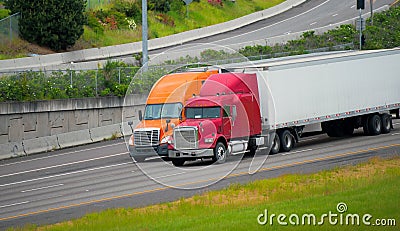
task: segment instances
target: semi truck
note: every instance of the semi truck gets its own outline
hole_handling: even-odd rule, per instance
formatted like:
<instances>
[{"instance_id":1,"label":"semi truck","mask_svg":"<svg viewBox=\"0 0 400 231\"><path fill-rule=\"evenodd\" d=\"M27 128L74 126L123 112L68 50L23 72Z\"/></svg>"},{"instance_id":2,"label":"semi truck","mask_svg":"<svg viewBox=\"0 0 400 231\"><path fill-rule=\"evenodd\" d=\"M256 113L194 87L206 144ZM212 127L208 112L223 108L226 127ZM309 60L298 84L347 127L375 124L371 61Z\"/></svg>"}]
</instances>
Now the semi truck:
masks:
<instances>
[{"instance_id":1,"label":"semi truck","mask_svg":"<svg viewBox=\"0 0 400 231\"><path fill-rule=\"evenodd\" d=\"M259 63L254 66L232 68L245 73L221 73L210 76L202 86L199 96L195 96L187 100L184 107L185 121L174 127L172 135L168 139L168 156L175 166L181 166L188 160L211 158L218 163L223 163L229 155L247 152L254 154L257 149L268 149L270 153L289 152L301 138L305 129L316 125L330 137L351 136L355 129L362 127L365 135L377 135L390 132L393 127L391 112L399 114L400 102L400 72L396 66L400 61L400 49L389 50L339 53L291 59L268 63Z\"/></svg>"},{"instance_id":2,"label":"semi truck","mask_svg":"<svg viewBox=\"0 0 400 231\"><path fill-rule=\"evenodd\" d=\"M128 144L130 155L134 162L140 162L151 156L160 156L166 158L168 157L167 140L164 138L169 136L172 132L173 127L185 119L181 113L184 102L194 94L199 94L202 84L210 75L218 73L217 69L209 70L188 72L174 73L163 76L154 84L147 98L144 113L139 110L139 124L132 128L133 132L129 140ZM132 121L128 125L133 126Z\"/></svg>"}]
</instances>

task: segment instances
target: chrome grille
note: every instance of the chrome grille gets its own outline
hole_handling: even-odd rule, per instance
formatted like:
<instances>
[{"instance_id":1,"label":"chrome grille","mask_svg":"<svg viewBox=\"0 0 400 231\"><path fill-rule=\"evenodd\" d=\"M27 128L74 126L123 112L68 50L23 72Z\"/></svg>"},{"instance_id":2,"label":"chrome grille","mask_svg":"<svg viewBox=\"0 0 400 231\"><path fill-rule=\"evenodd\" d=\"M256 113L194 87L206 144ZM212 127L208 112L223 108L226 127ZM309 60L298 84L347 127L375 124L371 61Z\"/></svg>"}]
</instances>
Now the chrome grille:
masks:
<instances>
[{"instance_id":1,"label":"chrome grille","mask_svg":"<svg viewBox=\"0 0 400 231\"><path fill-rule=\"evenodd\" d=\"M179 150L184 149L197 149L198 147L198 135L197 128L195 127L179 127L174 129L174 143L175 149Z\"/></svg>"},{"instance_id":2,"label":"chrome grille","mask_svg":"<svg viewBox=\"0 0 400 231\"><path fill-rule=\"evenodd\" d=\"M135 146L154 146L159 144L159 130L157 129L158 130L152 129L154 130L135 130L134 133L134 142Z\"/></svg>"}]
</instances>

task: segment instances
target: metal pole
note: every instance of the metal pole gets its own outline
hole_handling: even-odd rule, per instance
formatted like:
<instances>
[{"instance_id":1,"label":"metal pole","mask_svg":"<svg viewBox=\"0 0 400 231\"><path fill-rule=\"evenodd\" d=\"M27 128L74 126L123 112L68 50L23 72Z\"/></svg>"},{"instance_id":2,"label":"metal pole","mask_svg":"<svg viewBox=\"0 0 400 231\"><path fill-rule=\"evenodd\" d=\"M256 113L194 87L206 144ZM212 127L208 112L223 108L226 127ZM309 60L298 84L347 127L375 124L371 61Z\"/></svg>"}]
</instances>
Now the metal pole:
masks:
<instances>
[{"instance_id":1,"label":"metal pole","mask_svg":"<svg viewBox=\"0 0 400 231\"><path fill-rule=\"evenodd\" d=\"M142 0L142 51L143 67L144 71L147 71L148 53L148 39L147 35L148 33L147 14L147 0Z\"/></svg>"},{"instance_id":2,"label":"metal pole","mask_svg":"<svg viewBox=\"0 0 400 231\"><path fill-rule=\"evenodd\" d=\"M359 49L362 50L362 10L360 7L359 11L359 15L360 25L359 25L360 27L359 30L360 28L359 33Z\"/></svg>"},{"instance_id":3,"label":"metal pole","mask_svg":"<svg viewBox=\"0 0 400 231\"><path fill-rule=\"evenodd\" d=\"M119 79L118 83L121 84L121 68L118 68L118 81Z\"/></svg>"},{"instance_id":4,"label":"metal pole","mask_svg":"<svg viewBox=\"0 0 400 231\"><path fill-rule=\"evenodd\" d=\"M95 84L96 90L95 88L96 94L97 97L98 95L98 69L96 71L95 80Z\"/></svg>"},{"instance_id":5,"label":"metal pole","mask_svg":"<svg viewBox=\"0 0 400 231\"><path fill-rule=\"evenodd\" d=\"M373 1L375 0L370 0L370 6L371 20L371 27L373 24Z\"/></svg>"},{"instance_id":6,"label":"metal pole","mask_svg":"<svg viewBox=\"0 0 400 231\"><path fill-rule=\"evenodd\" d=\"M14 16L10 16L9 18L10 22L9 24L10 28L9 33L10 31L10 43L12 40L12 17Z\"/></svg>"}]
</instances>

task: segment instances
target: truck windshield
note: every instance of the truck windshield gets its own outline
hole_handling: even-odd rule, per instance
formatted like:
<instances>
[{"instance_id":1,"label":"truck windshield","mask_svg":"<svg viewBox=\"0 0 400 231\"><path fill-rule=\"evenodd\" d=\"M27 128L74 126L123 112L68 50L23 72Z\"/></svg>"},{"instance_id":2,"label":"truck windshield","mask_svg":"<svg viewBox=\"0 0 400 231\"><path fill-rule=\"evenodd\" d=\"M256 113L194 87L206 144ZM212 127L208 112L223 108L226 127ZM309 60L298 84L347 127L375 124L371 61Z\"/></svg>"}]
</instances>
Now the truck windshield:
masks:
<instances>
[{"instance_id":1,"label":"truck windshield","mask_svg":"<svg viewBox=\"0 0 400 231\"><path fill-rule=\"evenodd\" d=\"M195 107L197 108L186 108L186 117L190 119L213 118L219 118L220 116L220 107L209 107L201 108Z\"/></svg>"},{"instance_id":2,"label":"truck windshield","mask_svg":"<svg viewBox=\"0 0 400 231\"><path fill-rule=\"evenodd\" d=\"M165 104L150 104L146 106L144 116L144 120L150 120L172 118L179 118L181 113L182 108L182 104L180 103L169 103Z\"/></svg>"}]
</instances>

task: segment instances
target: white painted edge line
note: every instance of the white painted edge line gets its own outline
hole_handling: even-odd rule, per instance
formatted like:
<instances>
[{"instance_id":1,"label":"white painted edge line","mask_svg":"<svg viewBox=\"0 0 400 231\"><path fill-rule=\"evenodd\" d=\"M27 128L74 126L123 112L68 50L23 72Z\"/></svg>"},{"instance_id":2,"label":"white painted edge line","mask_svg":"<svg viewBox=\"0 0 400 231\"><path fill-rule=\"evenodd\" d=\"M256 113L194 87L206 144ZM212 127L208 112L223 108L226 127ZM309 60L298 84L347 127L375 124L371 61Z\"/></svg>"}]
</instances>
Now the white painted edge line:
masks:
<instances>
[{"instance_id":1,"label":"white painted edge line","mask_svg":"<svg viewBox=\"0 0 400 231\"><path fill-rule=\"evenodd\" d=\"M391 134L392 136L396 135L400 135L400 133L393 133Z\"/></svg>"},{"instance_id":2,"label":"white painted edge line","mask_svg":"<svg viewBox=\"0 0 400 231\"><path fill-rule=\"evenodd\" d=\"M115 167L124 166L122 165L132 164L132 162L127 162L123 163L105 166L94 168L76 171L67 173L59 174L51 176L43 177L27 180L9 183L0 185L0 187L4 187L14 185L31 182L47 179L53 178L70 175L87 172L104 169Z\"/></svg>"},{"instance_id":3,"label":"white painted edge line","mask_svg":"<svg viewBox=\"0 0 400 231\"><path fill-rule=\"evenodd\" d=\"M33 172L50 169L54 168L67 166L82 163L89 162L91 161L104 159L117 156L130 154L127 152L123 152L125 153L120 153L94 158L78 161L67 163L51 166L35 169L28 170L20 172L12 173L4 175L1 175L0 178L17 175Z\"/></svg>"},{"instance_id":4,"label":"white painted edge line","mask_svg":"<svg viewBox=\"0 0 400 231\"><path fill-rule=\"evenodd\" d=\"M308 151L312 151L314 149L305 149L303 150L295 151L293 152L283 153L282 156L294 154Z\"/></svg>"},{"instance_id":5,"label":"white painted edge line","mask_svg":"<svg viewBox=\"0 0 400 231\"><path fill-rule=\"evenodd\" d=\"M113 144L105 145L97 147L96 147L80 150L72 151L70 152L53 155L48 156L44 157L37 158L29 160L20 161L7 164L0 165L0 167L2 167L14 165L24 163L31 162L39 160L47 159L49 158L62 156L70 154L75 154L81 152L89 151L98 149L103 148L119 145L125 143L117 143Z\"/></svg>"},{"instance_id":6,"label":"white painted edge line","mask_svg":"<svg viewBox=\"0 0 400 231\"><path fill-rule=\"evenodd\" d=\"M179 172L177 173L171 174L157 177L153 177L153 179L159 179L167 177L175 176L184 174L185 173L187 172Z\"/></svg>"}]
</instances>

